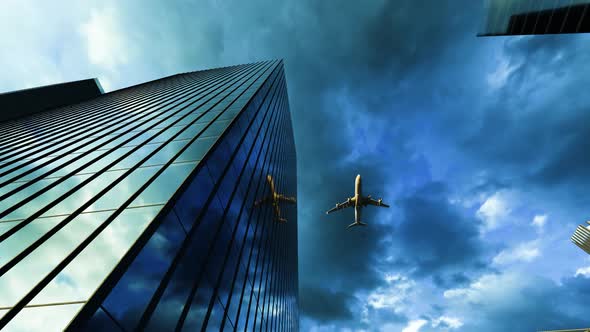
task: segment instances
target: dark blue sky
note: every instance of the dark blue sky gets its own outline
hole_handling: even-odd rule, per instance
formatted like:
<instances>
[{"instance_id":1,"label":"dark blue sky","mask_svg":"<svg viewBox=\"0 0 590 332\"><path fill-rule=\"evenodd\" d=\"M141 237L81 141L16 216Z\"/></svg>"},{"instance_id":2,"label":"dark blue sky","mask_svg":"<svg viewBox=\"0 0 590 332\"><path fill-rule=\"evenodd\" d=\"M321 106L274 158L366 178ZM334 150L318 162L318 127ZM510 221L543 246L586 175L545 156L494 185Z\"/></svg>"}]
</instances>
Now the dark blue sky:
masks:
<instances>
[{"instance_id":1,"label":"dark blue sky","mask_svg":"<svg viewBox=\"0 0 590 332\"><path fill-rule=\"evenodd\" d=\"M304 0L272 1L106 1L88 2L9 1L0 3L1 69L0 91L97 76L107 91L175 73L276 58L284 58L298 154L300 295L303 331L529 331L590 325L584 319L583 300L590 292L590 259L568 240L577 225L588 219L589 188L590 102L590 37L586 35L475 38L485 18L481 1L437 1L415 0L347 2ZM323 212L352 193L355 174L362 174L366 191L391 203L392 208L367 210L364 219L370 227L348 231L344 228L354 219L352 210L328 216Z\"/></svg>"}]
</instances>

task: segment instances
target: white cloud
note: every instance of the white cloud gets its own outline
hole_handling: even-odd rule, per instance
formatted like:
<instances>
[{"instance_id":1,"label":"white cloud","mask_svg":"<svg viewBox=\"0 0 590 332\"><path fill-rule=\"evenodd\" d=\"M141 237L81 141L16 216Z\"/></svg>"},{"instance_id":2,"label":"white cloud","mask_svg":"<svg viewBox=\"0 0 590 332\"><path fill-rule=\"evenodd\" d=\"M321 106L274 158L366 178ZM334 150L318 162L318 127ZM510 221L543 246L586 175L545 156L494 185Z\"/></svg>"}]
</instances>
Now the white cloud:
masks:
<instances>
[{"instance_id":1,"label":"white cloud","mask_svg":"<svg viewBox=\"0 0 590 332\"><path fill-rule=\"evenodd\" d=\"M414 320L410 321L406 327L401 331L403 332L418 332L427 322L426 320L422 319L417 319L419 320Z\"/></svg>"},{"instance_id":2,"label":"white cloud","mask_svg":"<svg viewBox=\"0 0 590 332\"><path fill-rule=\"evenodd\" d=\"M588 278L590 277L590 266L586 267L580 268L579 267L576 271L575 275L576 277L580 275L585 277Z\"/></svg>"},{"instance_id":3,"label":"white cloud","mask_svg":"<svg viewBox=\"0 0 590 332\"><path fill-rule=\"evenodd\" d=\"M68 4L56 2L43 2L28 0L6 0L0 2L0 37L4 52L0 52L0 68L2 68L2 80L0 80L0 92L22 89L91 77L85 68L83 48L79 46L77 35L68 33L76 29L79 18L85 15L82 3L72 2Z\"/></svg>"},{"instance_id":4,"label":"white cloud","mask_svg":"<svg viewBox=\"0 0 590 332\"><path fill-rule=\"evenodd\" d=\"M457 330L463 330L468 326L475 327L492 327L503 323L494 321L495 317L505 317L506 312L534 313L534 303L531 308L531 296L538 298L538 292L553 288L557 285L552 281L529 272L522 272L513 270L500 273L493 273L482 275L468 286L461 288L451 289L444 292L445 304L444 309L446 313L453 312L452 317L460 317L463 325ZM477 330L477 328L470 328L467 330ZM441 330L440 326L435 330ZM548 307L545 305L543 311Z\"/></svg>"},{"instance_id":5,"label":"white cloud","mask_svg":"<svg viewBox=\"0 0 590 332\"><path fill-rule=\"evenodd\" d=\"M541 252L538 246L537 241L530 241L532 242L523 243L514 248L509 249L501 251L500 253L493 258L493 263L497 265L505 265L520 262L530 262L540 256Z\"/></svg>"},{"instance_id":6,"label":"white cloud","mask_svg":"<svg viewBox=\"0 0 590 332\"><path fill-rule=\"evenodd\" d=\"M447 300L456 300L461 305L467 305L470 303L502 303L510 299L519 294L518 290L526 286L528 282L517 273L506 273L502 274L487 274L483 275L467 287L463 288L449 289L442 294Z\"/></svg>"},{"instance_id":7,"label":"white cloud","mask_svg":"<svg viewBox=\"0 0 590 332\"><path fill-rule=\"evenodd\" d=\"M484 227L483 231L489 231L498 228L501 224L505 222L511 211L509 204L509 198L507 193L503 192L495 192L492 196L488 197L475 214L484 222Z\"/></svg>"},{"instance_id":8,"label":"white cloud","mask_svg":"<svg viewBox=\"0 0 590 332\"><path fill-rule=\"evenodd\" d=\"M415 284L414 281L400 275L388 275L384 278L387 282L387 286L378 288L369 294L367 298L366 303L370 306L377 309L387 308L397 312L401 311L403 307L403 302L407 295L412 289Z\"/></svg>"},{"instance_id":9,"label":"white cloud","mask_svg":"<svg viewBox=\"0 0 590 332\"><path fill-rule=\"evenodd\" d=\"M510 62L506 59L502 57L499 61L497 66L493 72L489 73L486 77L487 82L490 87L494 89L500 88L506 84L506 82L514 70L518 68L518 65L510 65Z\"/></svg>"},{"instance_id":10,"label":"white cloud","mask_svg":"<svg viewBox=\"0 0 590 332\"><path fill-rule=\"evenodd\" d=\"M531 224L535 227L536 227L538 231L543 231L545 225L547 220L547 215L535 215Z\"/></svg>"},{"instance_id":11,"label":"white cloud","mask_svg":"<svg viewBox=\"0 0 590 332\"><path fill-rule=\"evenodd\" d=\"M110 70L114 70L116 66L128 63L129 41L124 39L123 29L119 18L118 12L112 7L108 7L100 10L92 9L89 20L80 26L80 32L84 37L86 42L88 57L91 63L97 65L105 67Z\"/></svg>"},{"instance_id":12,"label":"white cloud","mask_svg":"<svg viewBox=\"0 0 590 332\"><path fill-rule=\"evenodd\" d=\"M463 322L458 318L454 317L446 316L443 315L438 318L433 320L431 325L436 328L440 326L440 328L447 329L457 329L463 326Z\"/></svg>"}]
</instances>

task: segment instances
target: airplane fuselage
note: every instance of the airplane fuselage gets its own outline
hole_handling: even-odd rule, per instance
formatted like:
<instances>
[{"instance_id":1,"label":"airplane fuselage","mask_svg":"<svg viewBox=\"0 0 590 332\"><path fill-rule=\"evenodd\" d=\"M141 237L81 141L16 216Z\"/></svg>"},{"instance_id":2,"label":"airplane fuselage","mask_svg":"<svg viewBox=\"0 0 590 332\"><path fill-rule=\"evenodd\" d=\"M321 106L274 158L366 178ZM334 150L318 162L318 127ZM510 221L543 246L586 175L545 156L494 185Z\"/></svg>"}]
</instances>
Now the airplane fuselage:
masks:
<instances>
[{"instance_id":1,"label":"airplane fuselage","mask_svg":"<svg viewBox=\"0 0 590 332\"><path fill-rule=\"evenodd\" d=\"M359 206L361 202L362 196L362 182L360 174L356 176L355 183L355 197L354 195L355 201L355 206Z\"/></svg>"},{"instance_id":2,"label":"airplane fuselage","mask_svg":"<svg viewBox=\"0 0 590 332\"><path fill-rule=\"evenodd\" d=\"M355 197L354 195L355 201L355 207L354 205L355 211L355 222L360 222L362 203L362 182L360 174L358 174L355 180Z\"/></svg>"}]
</instances>

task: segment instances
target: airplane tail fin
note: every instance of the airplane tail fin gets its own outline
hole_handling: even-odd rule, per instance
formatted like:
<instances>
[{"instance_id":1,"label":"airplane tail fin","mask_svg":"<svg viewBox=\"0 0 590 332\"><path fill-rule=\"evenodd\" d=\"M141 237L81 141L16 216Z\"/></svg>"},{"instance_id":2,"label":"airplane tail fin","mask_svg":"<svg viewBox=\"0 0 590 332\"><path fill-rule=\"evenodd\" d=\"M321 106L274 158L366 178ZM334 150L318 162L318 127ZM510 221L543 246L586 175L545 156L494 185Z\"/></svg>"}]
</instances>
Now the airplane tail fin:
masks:
<instances>
[{"instance_id":1,"label":"airplane tail fin","mask_svg":"<svg viewBox=\"0 0 590 332\"><path fill-rule=\"evenodd\" d=\"M355 226L365 226L368 224L358 221L360 222L355 222L347 226L347 230L348 229Z\"/></svg>"}]
</instances>

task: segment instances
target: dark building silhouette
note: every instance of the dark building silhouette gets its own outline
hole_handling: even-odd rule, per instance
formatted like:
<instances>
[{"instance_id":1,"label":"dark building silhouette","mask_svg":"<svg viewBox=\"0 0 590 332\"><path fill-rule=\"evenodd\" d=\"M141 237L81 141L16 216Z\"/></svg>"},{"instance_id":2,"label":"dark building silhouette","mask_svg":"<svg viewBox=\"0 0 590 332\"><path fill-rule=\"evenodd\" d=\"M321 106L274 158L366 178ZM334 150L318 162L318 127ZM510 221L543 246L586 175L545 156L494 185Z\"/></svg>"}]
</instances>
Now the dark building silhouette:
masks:
<instances>
[{"instance_id":1,"label":"dark building silhouette","mask_svg":"<svg viewBox=\"0 0 590 332\"><path fill-rule=\"evenodd\" d=\"M266 176L271 175L279 192L296 197L296 156L282 60L249 64L181 74L96 96L87 100L0 123L0 329L8 331L54 330L89 331L250 330L287 331L298 330L297 205L280 206L285 223L277 223L272 205L253 205L256 201L270 194Z\"/></svg>"},{"instance_id":2,"label":"dark building silhouette","mask_svg":"<svg viewBox=\"0 0 590 332\"><path fill-rule=\"evenodd\" d=\"M37 88L26 89L7 93L0 93L0 122L20 118L29 115L61 106L77 103L94 98L103 93L102 87L97 79L87 79L83 80L46 86Z\"/></svg>"},{"instance_id":3,"label":"dark building silhouette","mask_svg":"<svg viewBox=\"0 0 590 332\"><path fill-rule=\"evenodd\" d=\"M530 1L508 0L489 0L487 21L483 32L477 36L527 35L550 34L581 33L590 32L590 1L576 1L566 0L546 1L540 0Z\"/></svg>"}]
</instances>

